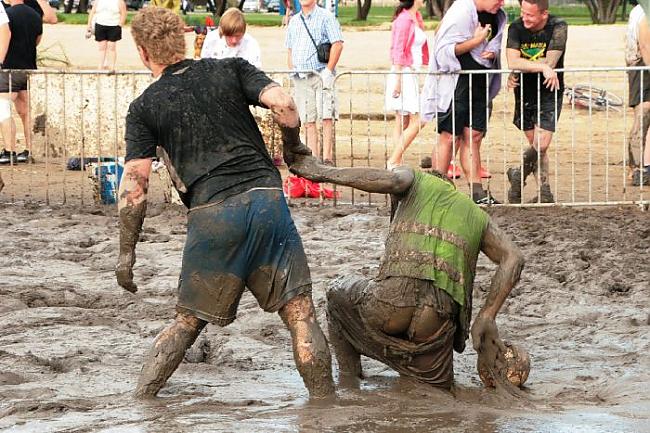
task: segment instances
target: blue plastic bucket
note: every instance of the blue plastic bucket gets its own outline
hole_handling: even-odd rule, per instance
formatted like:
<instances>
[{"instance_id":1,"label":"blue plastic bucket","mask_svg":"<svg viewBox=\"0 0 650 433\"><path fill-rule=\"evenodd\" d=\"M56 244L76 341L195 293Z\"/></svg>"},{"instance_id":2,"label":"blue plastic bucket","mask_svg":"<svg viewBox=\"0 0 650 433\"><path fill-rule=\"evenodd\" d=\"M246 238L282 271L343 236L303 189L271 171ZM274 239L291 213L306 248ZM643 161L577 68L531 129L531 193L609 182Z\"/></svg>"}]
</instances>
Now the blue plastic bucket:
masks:
<instances>
[{"instance_id":1,"label":"blue plastic bucket","mask_svg":"<svg viewBox=\"0 0 650 433\"><path fill-rule=\"evenodd\" d=\"M121 179L123 172L123 165L115 162L106 162L101 164L101 167L95 165L94 172L94 176L99 179L101 200L103 204L115 204L117 201L117 196Z\"/></svg>"}]
</instances>

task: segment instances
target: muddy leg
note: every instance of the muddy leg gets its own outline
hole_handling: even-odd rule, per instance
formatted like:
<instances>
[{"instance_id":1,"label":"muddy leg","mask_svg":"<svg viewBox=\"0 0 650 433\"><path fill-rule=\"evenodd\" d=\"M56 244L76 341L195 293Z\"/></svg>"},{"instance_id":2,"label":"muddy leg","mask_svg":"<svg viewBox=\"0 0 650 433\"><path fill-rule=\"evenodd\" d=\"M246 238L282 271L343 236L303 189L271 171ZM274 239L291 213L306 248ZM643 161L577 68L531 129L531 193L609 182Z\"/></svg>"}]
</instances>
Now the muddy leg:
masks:
<instances>
[{"instance_id":1,"label":"muddy leg","mask_svg":"<svg viewBox=\"0 0 650 433\"><path fill-rule=\"evenodd\" d=\"M328 322L330 341L335 353L339 368L339 384L344 387L351 388L358 388L359 384L359 379L363 378L360 354L354 348L345 338L342 333L340 326L332 316L331 312L328 310Z\"/></svg>"},{"instance_id":2,"label":"muddy leg","mask_svg":"<svg viewBox=\"0 0 650 433\"><path fill-rule=\"evenodd\" d=\"M280 309L279 314L285 324L289 330L292 338L294 359L299 372L309 392L311 398L321 399L319 398L335 397L332 375L331 357L325 336L316 320L314 306L310 295L302 294L292 299Z\"/></svg>"},{"instance_id":3,"label":"muddy leg","mask_svg":"<svg viewBox=\"0 0 650 433\"><path fill-rule=\"evenodd\" d=\"M137 398L150 398L156 395L176 369L182 360L187 349L193 344L206 322L200 319L190 315L178 313L174 322L164 329L155 339L153 346L145 356L145 360L134 396Z\"/></svg>"}]
</instances>

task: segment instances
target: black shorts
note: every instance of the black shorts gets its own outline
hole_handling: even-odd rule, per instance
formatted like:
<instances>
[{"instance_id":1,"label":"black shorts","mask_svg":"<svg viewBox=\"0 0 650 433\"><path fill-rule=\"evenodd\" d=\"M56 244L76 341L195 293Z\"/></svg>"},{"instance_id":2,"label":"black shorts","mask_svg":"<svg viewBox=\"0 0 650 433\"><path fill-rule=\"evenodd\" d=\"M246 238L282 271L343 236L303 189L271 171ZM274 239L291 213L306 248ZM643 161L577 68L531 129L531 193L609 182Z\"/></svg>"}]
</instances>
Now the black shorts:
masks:
<instances>
[{"instance_id":1,"label":"black shorts","mask_svg":"<svg viewBox=\"0 0 650 433\"><path fill-rule=\"evenodd\" d=\"M217 204L193 209L188 216L188 230L186 243L184 248L177 306L177 311L192 315L220 326L225 326L235 320L238 304L246 286L256 298L261 308L268 312L276 312L295 296L311 292L311 280L307 260L301 240L292 219L282 192L278 189L254 189L231 197Z\"/></svg>"},{"instance_id":2,"label":"black shorts","mask_svg":"<svg viewBox=\"0 0 650 433\"><path fill-rule=\"evenodd\" d=\"M638 70L627 71L629 88L629 107L635 107L641 102L640 98L641 92L641 79L642 71ZM643 70L643 82L642 86L643 96L643 102L650 101L650 70ZM632 66L646 66L642 61Z\"/></svg>"},{"instance_id":3,"label":"black shorts","mask_svg":"<svg viewBox=\"0 0 650 433\"><path fill-rule=\"evenodd\" d=\"M120 26L106 26L95 23L95 39L97 42L104 41L115 42L121 40L122 36L122 30Z\"/></svg>"},{"instance_id":4,"label":"black shorts","mask_svg":"<svg viewBox=\"0 0 650 433\"><path fill-rule=\"evenodd\" d=\"M0 93L15 93L15 92L27 90L28 84L28 74L25 72L0 72Z\"/></svg>"},{"instance_id":5,"label":"black shorts","mask_svg":"<svg viewBox=\"0 0 650 433\"><path fill-rule=\"evenodd\" d=\"M473 75L471 93L471 119L470 116L470 75L460 73L454 94L454 101L447 112L438 115L438 132L446 132L458 136L462 135L463 129L467 127L473 130L483 132L487 131L487 123L489 119L490 104L487 102L485 81L487 76L486 74L479 74ZM456 113L452 117L452 109Z\"/></svg>"},{"instance_id":6,"label":"black shorts","mask_svg":"<svg viewBox=\"0 0 650 433\"><path fill-rule=\"evenodd\" d=\"M557 90L557 106L554 94L544 94L540 96L540 103L541 109L538 114L537 100L528 103L524 97L523 124L522 128L522 117L520 95L515 91L515 106L513 122L516 127L521 130L526 131L534 129L535 125L539 125L540 128L551 132L555 132L556 126L556 120L559 121L561 111L563 102L563 89Z\"/></svg>"}]
</instances>

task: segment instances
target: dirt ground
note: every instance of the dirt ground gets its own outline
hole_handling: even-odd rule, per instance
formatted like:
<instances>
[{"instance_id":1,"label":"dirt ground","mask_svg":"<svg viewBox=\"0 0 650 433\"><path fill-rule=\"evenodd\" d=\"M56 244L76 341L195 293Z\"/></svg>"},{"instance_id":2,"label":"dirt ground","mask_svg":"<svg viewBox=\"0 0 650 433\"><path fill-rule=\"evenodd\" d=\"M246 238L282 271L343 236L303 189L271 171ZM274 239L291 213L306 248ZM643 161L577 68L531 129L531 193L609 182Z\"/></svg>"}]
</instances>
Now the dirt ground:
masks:
<instances>
[{"instance_id":1,"label":"dirt ground","mask_svg":"<svg viewBox=\"0 0 650 433\"><path fill-rule=\"evenodd\" d=\"M360 391L340 391L337 403L325 406L311 405L292 359L289 335L277 315L263 313L249 294L243 297L236 322L223 329L209 325L156 401L141 404L131 398L144 354L158 332L173 318L176 288L185 233L185 214L181 209L161 204L160 185L152 184L152 203L138 250L135 278L141 290L133 296L116 285L112 271L116 260L118 227L115 208L92 205L92 193L84 172L66 172L61 158L0 170L8 186L0 195L0 328L0 431L16 432L158 432L258 431L317 432L323 431L412 432L650 432L650 291L648 261L650 234L650 215L637 207L494 209L489 213L524 252L527 262L521 281L506 302L497 320L502 337L525 347L531 353L532 369L522 399L512 399L482 387L475 370L476 355L470 347L454 359L457 385L451 394L399 379L396 374L380 364L364 358L365 378ZM358 273L371 277L376 273L388 227L386 207L330 207L296 201L291 208L309 257L319 322L325 327L324 288L337 275ZM623 26L571 27L567 66L617 66L622 63ZM348 32L340 70L387 68L388 31ZM600 146L593 174L594 185L602 180L605 169L617 170L617 185L626 183L619 162L608 158L606 141L621 140L622 130L612 129L611 134L597 135L592 131L607 124L605 117L588 118L583 114L577 120L579 138L594 133L594 139L579 141L563 155L581 154L591 146ZM93 68L96 54L94 42L83 39L83 27L58 25L45 27L44 46L60 42L77 68ZM261 44L265 68L284 69L283 29L254 28L250 30ZM478 263L474 307L480 309L495 267L482 255ZM346 164L358 163L366 154L364 126L355 124L347 135L337 132L338 138L352 144L354 136L363 142L352 147ZM117 50L120 68L141 69L127 31ZM585 159L559 166L566 173L593 173ZM561 191L571 198L570 175L558 182ZM622 76L603 81L623 89ZM383 196L373 195L372 204L385 203ZM591 197L584 188L576 197ZM368 197L357 195L358 202L367 203ZM369 165L381 165L374 155ZM347 105L353 113L361 107Z\"/></svg>"},{"instance_id":2,"label":"dirt ground","mask_svg":"<svg viewBox=\"0 0 650 433\"><path fill-rule=\"evenodd\" d=\"M151 208L138 249L135 276L141 290L134 296L118 288L112 270L117 256L117 219L113 208L50 207L34 204L4 204L0 206L0 266L3 272L0 294L0 430L15 432L90 432L311 431L588 432L649 432L650 320L647 256L650 234L648 214L634 208L568 209L498 209L491 215L524 251L527 262L521 281L506 302L497 321L503 338L523 345L531 354L532 370L522 398L516 401L483 388L475 371L476 353L470 348L455 357L456 388L452 394L404 381L380 364L364 358L365 379L360 391L339 391L339 400L333 406L308 405L306 391L293 365L289 336L277 315L262 313L251 295L244 295L236 321L225 329L209 326L155 402L141 403L131 399L144 353L157 333L172 320L181 253L185 235L184 211L159 205ZM389 222L385 210L362 208L322 208L297 204L292 210L309 257L319 320L324 325L324 287L336 275L355 273L375 275ZM495 267L481 255L474 295L476 308L481 306Z\"/></svg>"}]
</instances>

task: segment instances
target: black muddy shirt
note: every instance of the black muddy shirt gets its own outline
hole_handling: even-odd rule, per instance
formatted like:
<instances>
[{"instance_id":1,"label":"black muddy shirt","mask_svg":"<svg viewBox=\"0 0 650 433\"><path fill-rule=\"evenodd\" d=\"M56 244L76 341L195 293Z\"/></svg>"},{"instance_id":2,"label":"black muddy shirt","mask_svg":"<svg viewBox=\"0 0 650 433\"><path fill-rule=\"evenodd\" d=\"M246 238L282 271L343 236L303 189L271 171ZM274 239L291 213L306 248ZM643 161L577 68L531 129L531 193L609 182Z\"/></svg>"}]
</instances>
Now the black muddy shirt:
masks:
<instances>
[{"instance_id":1,"label":"black muddy shirt","mask_svg":"<svg viewBox=\"0 0 650 433\"><path fill-rule=\"evenodd\" d=\"M6 12L9 19L9 26L11 33L11 37L7 53L3 65L5 69L37 69L36 58L36 49L38 37L42 34L42 20L35 10L24 4L18 4L8 8L7 7Z\"/></svg>"},{"instance_id":2,"label":"black muddy shirt","mask_svg":"<svg viewBox=\"0 0 650 433\"><path fill-rule=\"evenodd\" d=\"M190 208L209 203L216 202L256 187L281 187L281 178L268 153L256 122L248 105L261 105L259 98L262 90L276 84L261 71L241 58L220 59L186 60L167 67L159 79L153 83L130 105L126 119L126 160L156 157L156 146L161 146L166 152L172 165L187 189L187 193L181 194L184 204Z\"/></svg>"},{"instance_id":3,"label":"black muddy shirt","mask_svg":"<svg viewBox=\"0 0 650 433\"><path fill-rule=\"evenodd\" d=\"M522 59L536 62L545 60L547 50L563 52L554 68L563 68L568 28L566 22L550 14L544 28L538 32L533 33L524 27L521 17L515 20L508 29L507 48L519 50ZM537 101L538 80L541 98L554 94L543 85L544 79L542 73L524 73L523 78L523 89L525 101ZM558 74L560 88L558 92L562 92L564 88L563 73ZM516 97L520 98L520 92L515 92Z\"/></svg>"},{"instance_id":4,"label":"black muddy shirt","mask_svg":"<svg viewBox=\"0 0 650 433\"><path fill-rule=\"evenodd\" d=\"M36 11L42 19L44 13L41 7L36 0L24 0L24 4L30 7ZM10 4L2 2L2 6L6 9L10 8L11 6Z\"/></svg>"}]
</instances>

